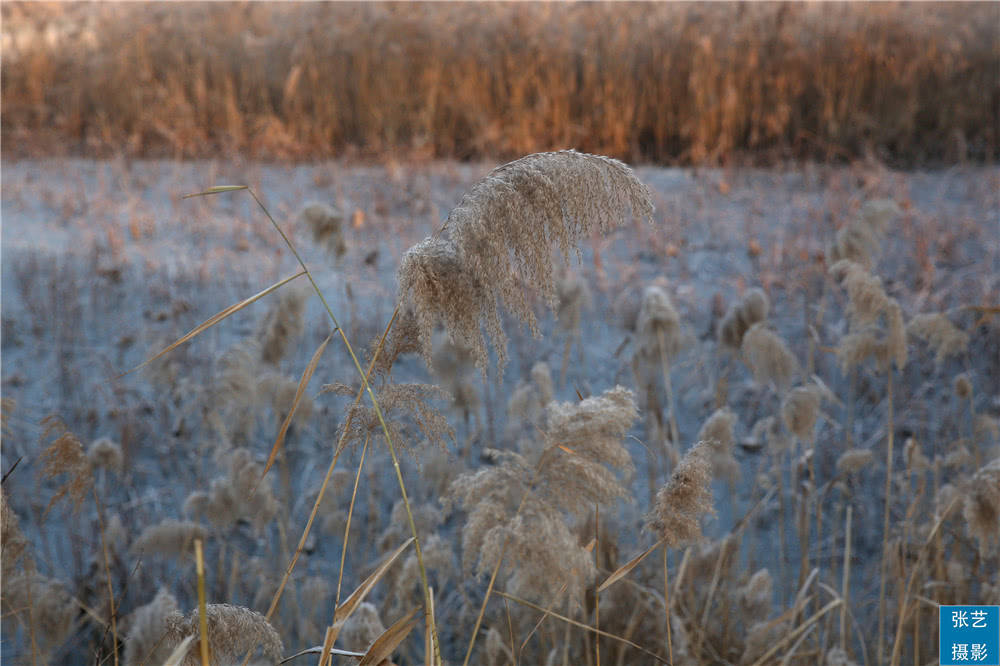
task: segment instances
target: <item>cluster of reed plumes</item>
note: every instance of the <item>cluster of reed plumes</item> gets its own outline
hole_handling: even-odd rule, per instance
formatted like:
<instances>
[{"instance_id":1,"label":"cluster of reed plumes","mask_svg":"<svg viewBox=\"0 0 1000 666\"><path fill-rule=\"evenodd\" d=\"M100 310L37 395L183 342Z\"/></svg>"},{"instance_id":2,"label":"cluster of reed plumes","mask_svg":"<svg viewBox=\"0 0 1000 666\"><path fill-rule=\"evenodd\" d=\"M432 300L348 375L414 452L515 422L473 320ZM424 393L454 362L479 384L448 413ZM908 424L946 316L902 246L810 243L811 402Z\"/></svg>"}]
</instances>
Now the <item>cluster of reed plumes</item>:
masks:
<instances>
[{"instance_id":1,"label":"cluster of reed plumes","mask_svg":"<svg viewBox=\"0 0 1000 666\"><path fill-rule=\"evenodd\" d=\"M29 500L2 493L4 642L25 662L169 663L276 663L279 659L358 660L363 664L801 664L924 663L936 648L934 603L999 602L1000 449L989 373L968 361L998 339L995 323L960 310L930 312L878 274L880 254L903 209L873 198L830 238L829 264L812 276L803 339L788 337L787 307L764 287L748 287L719 311L709 334L695 335L692 307L677 284L660 277L634 286L635 312L621 331L619 385L566 385L567 345L558 382L549 367L560 347L521 345L505 371L513 390L501 391L508 336L549 333L586 344L588 301L597 301L586 272L561 273L553 261L583 254L582 240L655 215L651 194L628 166L607 157L566 151L528 156L492 171L462 198L441 229L400 258L396 310L369 346L355 348L307 266L264 298L269 307L235 344L220 352L205 384L185 383L174 349L143 366L163 404L174 439L194 450L166 489L145 488L137 456L107 437L85 443L59 420L50 419L31 462L45 495ZM341 218L334 209L310 205L297 217L334 258L349 251ZM339 344L359 375L332 377L319 393L309 388ZM62 537L45 522L58 515L92 528L90 540ZM292 364L310 330L323 338L305 365ZM81 560L73 576L52 566L62 550ZM322 305L323 321L309 322L310 305ZM28 520L42 537L34 543L21 528ZM676 379L694 364L697 383ZM225 186L204 194L240 196ZM465 415L465 427L449 425L453 414Z\"/></svg>"},{"instance_id":2,"label":"cluster of reed plumes","mask_svg":"<svg viewBox=\"0 0 1000 666\"><path fill-rule=\"evenodd\" d=\"M266 158L320 158L355 152L376 156L406 150L423 157L515 156L569 145L634 161L702 163L747 155L758 159L862 157L869 151L909 163L995 159L999 147L995 117L999 52L995 12L990 3L783 4L587 3L576 5L354 4L302 5L221 3L148 6L53 5L9 2L3 8L3 137L8 150L59 152L69 150L194 157L235 150Z\"/></svg>"}]
</instances>

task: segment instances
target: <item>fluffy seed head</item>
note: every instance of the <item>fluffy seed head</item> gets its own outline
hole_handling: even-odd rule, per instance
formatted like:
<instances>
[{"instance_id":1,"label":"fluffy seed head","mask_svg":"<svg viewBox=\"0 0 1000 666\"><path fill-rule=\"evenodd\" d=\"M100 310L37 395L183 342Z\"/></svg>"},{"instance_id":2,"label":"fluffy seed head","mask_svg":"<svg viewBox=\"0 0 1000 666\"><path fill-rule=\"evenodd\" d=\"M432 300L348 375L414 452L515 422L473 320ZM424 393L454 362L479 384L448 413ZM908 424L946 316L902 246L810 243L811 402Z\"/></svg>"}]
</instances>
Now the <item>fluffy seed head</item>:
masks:
<instances>
[{"instance_id":1,"label":"fluffy seed head","mask_svg":"<svg viewBox=\"0 0 1000 666\"><path fill-rule=\"evenodd\" d=\"M738 351L742 344L744 335L751 326L766 319L770 308L769 300L765 292L759 288L752 288L746 292L741 300L729 309L726 315L720 322L718 333L719 342L725 346Z\"/></svg>"},{"instance_id":2,"label":"fluffy seed head","mask_svg":"<svg viewBox=\"0 0 1000 666\"><path fill-rule=\"evenodd\" d=\"M648 190L625 164L613 159L569 151L533 154L495 169L469 191L450 214L440 233L411 247L402 258L398 274L400 297L413 305L421 331L420 340L426 357L429 361L431 334L440 320L454 339L474 349L478 365L485 370L487 356L485 338L479 327L484 322L502 368L506 360L506 342L499 316L500 303L537 334L536 319L524 285L531 285L551 308L557 307L557 293L552 253L557 248L566 259L579 240L597 232L603 233L622 223L627 212L650 218L653 208Z\"/></svg>"},{"instance_id":3,"label":"fluffy seed head","mask_svg":"<svg viewBox=\"0 0 1000 666\"><path fill-rule=\"evenodd\" d=\"M857 472L869 465L873 459L873 455L871 451L867 449L850 449L844 453L838 458L837 465L838 471L845 474L849 474Z\"/></svg>"},{"instance_id":4,"label":"fluffy seed head","mask_svg":"<svg viewBox=\"0 0 1000 666\"><path fill-rule=\"evenodd\" d=\"M683 345L683 337L680 324L680 318L665 289L657 285L651 285L645 289L642 300L637 323L638 353L644 361L653 362L660 358L661 352L668 359L672 359L680 352Z\"/></svg>"},{"instance_id":5,"label":"fluffy seed head","mask_svg":"<svg viewBox=\"0 0 1000 666\"><path fill-rule=\"evenodd\" d=\"M736 414L726 406L712 413L703 425L698 434L698 440L707 444L715 478L726 479L735 482L739 474L739 465L733 456L734 428L736 421Z\"/></svg>"},{"instance_id":6,"label":"fluffy seed head","mask_svg":"<svg viewBox=\"0 0 1000 666\"><path fill-rule=\"evenodd\" d=\"M152 601L136 609L126 619L127 631L125 641L125 649L124 662L129 666L136 666L142 663L161 664L166 661L174 647L173 635L183 618L175 598L166 588L161 587Z\"/></svg>"},{"instance_id":7,"label":"fluffy seed head","mask_svg":"<svg viewBox=\"0 0 1000 666\"><path fill-rule=\"evenodd\" d=\"M953 325L944 314L940 313L919 314L912 318L906 329L908 334L926 341L935 353L935 362L939 365L945 361L948 357L960 355L967 351L969 342L969 336Z\"/></svg>"},{"instance_id":8,"label":"fluffy seed head","mask_svg":"<svg viewBox=\"0 0 1000 666\"><path fill-rule=\"evenodd\" d=\"M814 430L818 415L823 394L822 389L817 385L811 384L806 386L800 386L793 389L786 395L782 405L782 416L786 426L801 442L810 443L814 440Z\"/></svg>"},{"instance_id":9,"label":"fluffy seed head","mask_svg":"<svg viewBox=\"0 0 1000 666\"><path fill-rule=\"evenodd\" d=\"M327 252L335 258L340 258L346 251L346 244L343 233L343 228L345 220L343 213L335 207L320 203L308 203L299 214L300 223L304 223L310 230L316 242L324 246Z\"/></svg>"},{"instance_id":10,"label":"fluffy seed head","mask_svg":"<svg viewBox=\"0 0 1000 666\"><path fill-rule=\"evenodd\" d=\"M782 390L788 387L798 370L799 364L783 339L768 328L765 322L752 325L743 338L742 351L744 359L752 371L755 381L762 384L770 382Z\"/></svg>"},{"instance_id":11,"label":"fluffy seed head","mask_svg":"<svg viewBox=\"0 0 1000 666\"><path fill-rule=\"evenodd\" d=\"M967 373L961 373L955 377L953 385L955 395L962 399L967 399L972 395L973 389L972 383Z\"/></svg>"},{"instance_id":12,"label":"fluffy seed head","mask_svg":"<svg viewBox=\"0 0 1000 666\"><path fill-rule=\"evenodd\" d=\"M311 292L306 282L288 285L279 291L271 308L265 316L260 325L257 336L260 342L261 361L271 364L277 365L303 333L305 305Z\"/></svg>"},{"instance_id":13,"label":"fluffy seed head","mask_svg":"<svg viewBox=\"0 0 1000 666\"><path fill-rule=\"evenodd\" d=\"M195 538L205 540L207 531L197 523L180 521L173 519L166 519L155 525L147 527L134 542L131 548L133 552L143 554L158 554L182 557L191 554Z\"/></svg>"},{"instance_id":14,"label":"fluffy seed head","mask_svg":"<svg viewBox=\"0 0 1000 666\"><path fill-rule=\"evenodd\" d=\"M109 438L103 437L92 442L87 452L87 456L91 464L95 468L105 468L117 474L121 474L123 463L123 454L120 446Z\"/></svg>"},{"instance_id":15,"label":"fluffy seed head","mask_svg":"<svg viewBox=\"0 0 1000 666\"><path fill-rule=\"evenodd\" d=\"M1000 545L1000 457L983 466L970 481L963 505L963 516L969 531L978 541L981 554L985 556L997 550Z\"/></svg>"},{"instance_id":16,"label":"fluffy seed head","mask_svg":"<svg viewBox=\"0 0 1000 666\"><path fill-rule=\"evenodd\" d=\"M647 519L647 529L663 539L668 547L674 547L700 540L702 536L700 521L704 514L714 514L710 484L712 476L709 444L700 441L686 453L673 472L669 481L657 494L654 507Z\"/></svg>"}]
</instances>

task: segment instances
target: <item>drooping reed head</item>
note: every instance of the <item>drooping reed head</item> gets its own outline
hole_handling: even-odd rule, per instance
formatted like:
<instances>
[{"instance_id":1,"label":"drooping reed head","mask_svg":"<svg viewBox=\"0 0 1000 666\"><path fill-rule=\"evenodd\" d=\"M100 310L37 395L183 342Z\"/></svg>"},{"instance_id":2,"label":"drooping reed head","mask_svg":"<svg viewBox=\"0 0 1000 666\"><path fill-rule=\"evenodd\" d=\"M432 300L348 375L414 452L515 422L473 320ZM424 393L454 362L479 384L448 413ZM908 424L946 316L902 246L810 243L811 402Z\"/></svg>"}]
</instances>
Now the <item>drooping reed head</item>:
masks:
<instances>
[{"instance_id":1,"label":"drooping reed head","mask_svg":"<svg viewBox=\"0 0 1000 666\"><path fill-rule=\"evenodd\" d=\"M686 453L673 472L669 481L657 494L654 507L647 519L646 528L663 539L668 547L674 547L700 540L702 536L700 521L704 514L714 514L710 484L712 476L711 453L708 443L700 442Z\"/></svg>"},{"instance_id":2,"label":"drooping reed head","mask_svg":"<svg viewBox=\"0 0 1000 666\"><path fill-rule=\"evenodd\" d=\"M553 309L558 301L552 253L557 249L566 260L580 239L597 232L603 233L622 223L629 212L638 217L651 217L653 208L648 190L625 164L609 158L570 151L533 154L497 168L472 188L452 211L440 232L410 248L402 259L398 273L400 299L412 304L417 314L425 357L429 358L432 331L440 320L455 340L474 348L479 367L486 368L486 342L479 325L484 322L502 368L506 360L506 345L498 310L501 304L536 333L536 319L524 285L528 285Z\"/></svg>"}]
</instances>

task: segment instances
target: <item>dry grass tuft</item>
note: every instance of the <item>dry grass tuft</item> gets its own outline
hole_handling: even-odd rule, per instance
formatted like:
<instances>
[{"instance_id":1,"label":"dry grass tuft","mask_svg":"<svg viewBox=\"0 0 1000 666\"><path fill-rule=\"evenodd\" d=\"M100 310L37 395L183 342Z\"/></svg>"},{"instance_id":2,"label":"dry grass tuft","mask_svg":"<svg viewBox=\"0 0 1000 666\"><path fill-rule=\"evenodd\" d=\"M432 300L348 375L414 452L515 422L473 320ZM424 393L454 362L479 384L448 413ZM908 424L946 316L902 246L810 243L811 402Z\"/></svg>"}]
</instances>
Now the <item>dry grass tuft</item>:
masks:
<instances>
[{"instance_id":1,"label":"dry grass tuft","mask_svg":"<svg viewBox=\"0 0 1000 666\"><path fill-rule=\"evenodd\" d=\"M710 445L700 441L686 453L672 474L668 483L658 491L653 509L647 519L646 527L664 541L669 548L701 540L702 536L700 521L704 514L714 514L710 484L712 476L711 453Z\"/></svg>"},{"instance_id":2,"label":"dry grass tuft","mask_svg":"<svg viewBox=\"0 0 1000 666\"><path fill-rule=\"evenodd\" d=\"M343 231L345 220L344 214L337 208L325 204L312 202L306 205L299 214L299 221L310 229L315 242L323 246L332 257L338 259L346 253L347 247Z\"/></svg>"},{"instance_id":3,"label":"dry grass tuft","mask_svg":"<svg viewBox=\"0 0 1000 666\"><path fill-rule=\"evenodd\" d=\"M174 519L165 519L159 523L148 527L136 538L131 547L132 552L143 554L154 554L181 557L189 556L195 539L206 540L207 532L204 527L196 523L181 521Z\"/></svg>"},{"instance_id":4,"label":"dry grass tuft","mask_svg":"<svg viewBox=\"0 0 1000 666\"><path fill-rule=\"evenodd\" d=\"M822 399L829 397L829 391L817 384L809 384L810 385L796 387L789 391L782 402L782 416L786 426L802 443L813 443L815 436L815 425L818 418Z\"/></svg>"},{"instance_id":5,"label":"dry grass tuft","mask_svg":"<svg viewBox=\"0 0 1000 666\"><path fill-rule=\"evenodd\" d=\"M161 587L152 601L134 610L125 620L126 627L124 660L125 666L138 666L145 663L154 664L163 664L175 647L173 635L183 620L183 616L173 595L165 588Z\"/></svg>"},{"instance_id":6,"label":"dry grass tuft","mask_svg":"<svg viewBox=\"0 0 1000 666\"><path fill-rule=\"evenodd\" d=\"M673 305L667 291L658 285L651 285L644 290L636 326L637 344L637 354L641 363L658 367L662 352L668 360L675 358L683 348L685 342L681 327L680 317Z\"/></svg>"},{"instance_id":7,"label":"dry grass tuft","mask_svg":"<svg viewBox=\"0 0 1000 666\"><path fill-rule=\"evenodd\" d=\"M638 414L631 393L619 386L600 395L577 403L549 403L545 426L539 434L540 450L530 457L512 452L493 452L497 464L461 476L451 485L449 500L460 503L469 515L462 533L463 564L467 570L475 567L479 576L493 569L505 548L517 562L506 580L514 593L555 603L567 591L578 603L584 584L594 576L593 560L567 525L563 512L585 517L596 504L606 504L627 494L614 470L632 470L631 460L621 441Z\"/></svg>"},{"instance_id":8,"label":"dry grass tuft","mask_svg":"<svg viewBox=\"0 0 1000 666\"><path fill-rule=\"evenodd\" d=\"M851 474L859 471L870 465L873 459L873 454L871 450L865 449L851 449L841 454L837 461L837 468L840 473L845 474Z\"/></svg>"},{"instance_id":9,"label":"dry grass tuft","mask_svg":"<svg viewBox=\"0 0 1000 666\"><path fill-rule=\"evenodd\" d=\"M276 365L285 357L291 346L301 337L303 329L303 318L308 297L313 293L307 284L295 283L278 292L278 296L274 299L274 303L261 322L257 335L260 345L260 359L265 363Z\"/></svg>"},{"instance_id":10,"label":"dry grass tuft","mask_svg":"<svg viewBox=\"0 0 1000 666\"><path fill-rule=\"evenodd\" d=\"M760 384L773 384L780 390L786 390L799 370L799 363L783 339L770 329L764 321L751 326L743 338L741 349L744 360L750 368L754 378Z\"/></svg>"},{"instance_id":11,"label":"dry grass tuft","mask_svg":"<svg viewBox=\"0 0 1000 666\"><path fill-rule=\"evenodd\" d=\"M733 483L738 479L740 471L739 465L733 455L733 446L735 441L734 430L737 420L736 413L727 407L723 407L712 413L702 426L696 438L707 445L712 466L714 478L727 480Z\"/></svg>"},{"instance_id":12,"label":"dry grass tuft","mask_svg":"<svg viewBox=\"0 0 1000 666\"><path fill-rule=\"evenodd\" d=\"M905 367L907 360L907 328L904 324L901 308L896 300L886 295L880 278L869 273L867 269L859 263L845 259L837 262L830 269L830 273L847 289L849 302L847 312L850 332L841 338L837 348L837 354L845 370L859 365L869 358L873 358L884 373L894 363L899 370Z\"/></svg>"},{"instance_id":13,"label":"dry grass tuft","mask_svg":"<svg viewBox=\"0 0 1000 666\"><path fill-rule=\"evenodd\" d=\"M650 218L653 208L648 190L625 164L609 158L570 151L534 154L496 168L468 192L450 214L440 233L408 249L401 262L398 274L400 298L412 304L417 315L423 352L430 365L432 332L440 321L455 341L472 349L478 366L485 370L487 361L486 340L479 326L484 322L502 369L506 360L506 338L501 325L499 307L501 303L536 335L538 331L536 318L525 288L530 285L552 309L557 306L558 298L552 254L557 248L565 260L581 239L595 233L604 233L623 223L626 214Z\"/></svg>"},{"instance_id":14,"label":"dry grass tuft","mask_svg":"<svg viewBox=\"0 0 1000 666\"><path fill-rule=\"evenodd\" d=\"M206 608L210 652L214 664L223 665L242 663L246 654L251 651L258 651L266 663L275 664L282 658L284 649L282 641L277 631L263 615L244 607L227 604L208 604ZM199 635L200 612L195 608L177 627L178 642L191 635ZM182 666L202 666L199 657L199 638L194 644Z\"/></svg>"},{"instance_id":15,"label":"dry grass tuft","mask_svg":"<svg viewBox=\"0 0 1000 666\"><path fill-rule=\"evenodd\" d=\"M738 351L741 347L744 336L749 328L755 324L765 320L770 310L770 302L765 292L758 288L752 288L746 292L742 299L731 307L719 324L718 333L719 342L724 346Z\"/></svg>"},{"instance_id":16,"label":"dry grass tuft","mask_svg":"<svg viewBox=\"0 0 1000 666\"><path fill-rule=\"evenodd\" d=\"M109 438L105 437L93 441L87 451L87 456L93 469L103 468L113 472L118 475L122 474L123 466L123 454L120 446Z\"/></svg>"},{"instance_id":17,"label":"dry grass tuft","mask_svg":"<svg viewBox=\"0 0 1000 666\"><path fill-rule=\"evenodd\" d=\"M46 480L65 474L68 478L54 493L46 509L46 514L60 498L68 495L72 501L75 510L79 510L84 500L93 487L93 474L90 462L79 439L65 427L62 421L54 417L47 417L43 422L42 442L54 436L55 438L44 450L41 455L42 467L39 473Z\"/></svg>"},{"instance_id":18,"label":"dry grass tuft","mask_svg":"<svg viewBox=\"0 0 1000 666\"><path fill-rule=\"evenodd\" d=\"M3 580L3 598L4 614L15 612L23 617L24 624L31 626L43 660L48 660L72 634L77 628L76 621L80 611L80 607L63 582L34 572L30 572Z\"/></svg>"},{"instance_id":19,"label":"dry grass tuft","mask_svg":"<svg viewBox=\"0 0 1000 666\"><path fill-rule=\"evenodd\" d=\"M910 321L906 328L907 333L912 336L926 341L935 354L935 362L940 366L948 357L962 355L968 351L969 335L957 328L943 313L916 314Z\"/></svg>"},{"instance_id":20,"label":"dry grass tuft","mask_svg":"<svg viewBox=\"0 0 1000 666\"><path fill-rule=\"evenodd\" d=\"M980 552L984 557L1000 548L1000 457L984 465L970 480L963 505L963 515L969 532L978 539Z\"/></svg>"},{"instance_id":21,"label":"dry grass tuft","mask_svg":"<svg viewBox=\"0 0 1000 666\"><path fill-rule=\"evenodd\" d=\"M894 201L882 199L865 202L858 218L838 231L835 241L829 252L832 262L847 261L856 263L868 270L872 268L890 224L902 211Z\"/></svg>"}]
</instances>

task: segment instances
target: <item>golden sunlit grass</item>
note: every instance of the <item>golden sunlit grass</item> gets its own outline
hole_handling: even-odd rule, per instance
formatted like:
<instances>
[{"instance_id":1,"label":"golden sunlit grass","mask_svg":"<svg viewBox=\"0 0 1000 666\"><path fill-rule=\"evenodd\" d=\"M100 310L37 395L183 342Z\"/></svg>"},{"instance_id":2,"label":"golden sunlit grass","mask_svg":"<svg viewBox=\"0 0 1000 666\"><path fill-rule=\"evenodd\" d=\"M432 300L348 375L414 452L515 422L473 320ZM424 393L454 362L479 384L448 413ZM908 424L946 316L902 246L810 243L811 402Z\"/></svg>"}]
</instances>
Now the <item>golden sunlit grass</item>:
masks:
<instances>
[{"instance_id":1,"label":"golden sunlit grass","mask_svg":"<svg viewBox=\"0 0 1000 666\"><path fill-rule=\"evenodd\" d=\"M998 149L995 115L1000 49L994 3L629 3L534 4L250 3L97 5L6 2L3 7L3 137L6 151L34 154L82 150L90 153L200 157L235 151L272 160L406 151L416 157L515 156L570 146L633 161L716 163L744 155L760 160L886 156L909 163L994 159Z\"/></svg>"}]
</instances>

